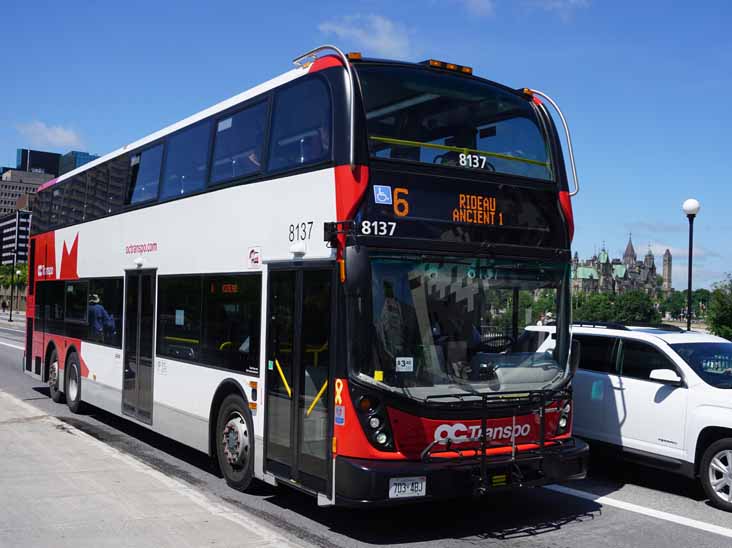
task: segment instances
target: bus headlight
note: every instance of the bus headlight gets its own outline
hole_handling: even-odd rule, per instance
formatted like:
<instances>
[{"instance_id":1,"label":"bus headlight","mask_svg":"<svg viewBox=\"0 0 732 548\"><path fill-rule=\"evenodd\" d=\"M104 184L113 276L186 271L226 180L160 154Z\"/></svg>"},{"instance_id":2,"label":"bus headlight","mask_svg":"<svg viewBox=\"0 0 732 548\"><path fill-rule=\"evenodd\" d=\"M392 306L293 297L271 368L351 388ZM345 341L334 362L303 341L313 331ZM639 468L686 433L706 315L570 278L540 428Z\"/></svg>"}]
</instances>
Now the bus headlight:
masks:
<instances>
[{"instance_id":1,"label":"bus headlight","mask_svg":"<svg viewBox=\"0 0 732 548\"><path fill-rule=\"evenodd\" d=\"M569 428L572 408L570 401L561 402L559 409L562 410L558 421L556 434L559 435L566 433Z\"/></svg>"},{"instance_id":2,"label":"bus headlight","mask_svg":"<svg viewBox=\"0 0 732 548\"><path fill-rule=\"evenodd\" d=\"M370 443L376 448L381 451L395 451L395 445L387 412L386 405L379 397L371 393L366 393L360 388L351 385L352 400L356 403L356 407L357 415L363 431Z\"/></svg>"}]
</instances>

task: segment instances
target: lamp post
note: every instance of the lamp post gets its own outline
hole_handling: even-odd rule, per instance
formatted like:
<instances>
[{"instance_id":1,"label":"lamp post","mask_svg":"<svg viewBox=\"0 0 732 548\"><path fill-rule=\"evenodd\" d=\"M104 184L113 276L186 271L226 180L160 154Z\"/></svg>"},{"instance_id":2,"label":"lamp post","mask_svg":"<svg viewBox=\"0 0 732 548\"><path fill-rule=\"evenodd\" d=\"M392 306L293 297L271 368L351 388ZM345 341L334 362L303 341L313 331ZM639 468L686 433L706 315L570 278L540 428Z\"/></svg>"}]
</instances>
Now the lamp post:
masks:
<instances>
[{"instance_id":1,"label":"lamp post","mask_svg":"<svg viewBox=\"0 0 732 548\"><path fill-rule=\"evenodd\" d=\"M687 303L687 331L691 331L692 297L692 273L693 251L693 228L694 220L700 209L700 203L695 199L690 198L683 202L682 208L689 221L689 243L688 266L688 280Z\"/></svg>"}]
</instances>

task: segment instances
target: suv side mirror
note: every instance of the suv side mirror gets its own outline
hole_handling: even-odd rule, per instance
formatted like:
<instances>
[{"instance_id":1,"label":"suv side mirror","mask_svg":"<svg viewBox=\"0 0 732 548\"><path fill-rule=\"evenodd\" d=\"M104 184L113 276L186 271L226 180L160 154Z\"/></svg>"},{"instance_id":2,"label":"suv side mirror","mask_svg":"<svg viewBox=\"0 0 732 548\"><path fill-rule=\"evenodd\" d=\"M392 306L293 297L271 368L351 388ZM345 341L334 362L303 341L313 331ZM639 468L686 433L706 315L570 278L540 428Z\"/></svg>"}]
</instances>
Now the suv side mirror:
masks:
<instances>
[{"instance_id":1,"label":"suv side mirror","mask_svg":"<svg viewBox=\"0 0 732 548\"><path fill-rule=\"evenodd\" d=\"M676 386L682 386L682 380L680 376L674 371L669 369L655 369L650 372L649 379L653 381L656 381Z\"/></svg>"},{"instance_id":2,"label":"suv side mirror","mask_svg":"<svg viewBox=\"0 0 732 548\"><path fill-rule=\"evenodd\" d=\"M570 372L573 377L576 373L580 364L581 352L581 344L579 340L574 337L571 342L570 355L569 359L570 361Z\"/></svg>"}]
</instances>

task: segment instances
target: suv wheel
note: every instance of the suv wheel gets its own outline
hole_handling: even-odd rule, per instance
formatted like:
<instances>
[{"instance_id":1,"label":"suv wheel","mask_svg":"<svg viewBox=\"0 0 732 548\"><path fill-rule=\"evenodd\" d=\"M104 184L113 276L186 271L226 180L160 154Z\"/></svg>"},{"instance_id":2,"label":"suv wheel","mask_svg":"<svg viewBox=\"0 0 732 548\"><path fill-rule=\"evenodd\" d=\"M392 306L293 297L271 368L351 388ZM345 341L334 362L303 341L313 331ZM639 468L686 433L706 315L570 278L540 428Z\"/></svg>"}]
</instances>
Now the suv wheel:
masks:
<instances>
[{"instance_id":1,"label":"suv wheel","mask_svg":"<svg viewBox=\"0 0 732 548\"><path fill-rule=\"evenodd\" d=\"M718 508L728 511L732 511L732 437L718 441L709 446L703 456L700 469L700 475L702 484L711 504Z\"/></svg>"}]
</instances>

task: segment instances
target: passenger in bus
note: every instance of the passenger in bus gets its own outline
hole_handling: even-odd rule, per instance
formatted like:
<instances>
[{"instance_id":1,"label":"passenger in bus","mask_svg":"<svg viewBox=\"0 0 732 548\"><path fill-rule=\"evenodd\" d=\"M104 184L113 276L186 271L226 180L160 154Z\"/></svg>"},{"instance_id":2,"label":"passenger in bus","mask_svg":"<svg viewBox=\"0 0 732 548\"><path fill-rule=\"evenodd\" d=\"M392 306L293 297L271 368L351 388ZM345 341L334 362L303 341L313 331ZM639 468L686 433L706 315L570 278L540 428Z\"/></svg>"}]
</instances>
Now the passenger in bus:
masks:
<instances>
[{"instance_id":1,"label":"passenger in bus","mask_svg":"<svg viewBox=\"0 0 732 548\"><path fill-rule=\"evenodd\" d=\"M114 320L101 303L101 300L98 294L92 294L89 296L88 313L89 327L90 331L89 335L91 340L99 342L105 342L105 336L115 336L115 324Z\"/></svg>"}]
</instances>

